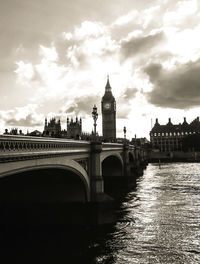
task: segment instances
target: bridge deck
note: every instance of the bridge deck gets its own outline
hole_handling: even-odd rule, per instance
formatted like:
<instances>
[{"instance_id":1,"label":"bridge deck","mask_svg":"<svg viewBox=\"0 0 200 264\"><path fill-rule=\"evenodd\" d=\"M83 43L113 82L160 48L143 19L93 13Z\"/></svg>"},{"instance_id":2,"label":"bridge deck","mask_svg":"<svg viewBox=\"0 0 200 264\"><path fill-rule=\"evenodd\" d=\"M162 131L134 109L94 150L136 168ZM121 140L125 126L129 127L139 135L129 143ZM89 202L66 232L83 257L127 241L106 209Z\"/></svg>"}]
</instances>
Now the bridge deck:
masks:
<instances>
[{"instance_id":1,"label":"bridge deck","mask_svg":"<svg viewBox=\"0 0 200 264\"><path fill-rule=\"evenodd\" d=\"M39 137L34 137L14 135L0 135L0 162L6 162L18 160L35 159L58 156L70 155L85 154L89 154L91 150L91 142L78 140L64 139L57 138ZM111 151L123 151L123 144L115 143L102 143L102 152ZM131 145L131 150L135 149Z\"/></svg>"}]
</instances>

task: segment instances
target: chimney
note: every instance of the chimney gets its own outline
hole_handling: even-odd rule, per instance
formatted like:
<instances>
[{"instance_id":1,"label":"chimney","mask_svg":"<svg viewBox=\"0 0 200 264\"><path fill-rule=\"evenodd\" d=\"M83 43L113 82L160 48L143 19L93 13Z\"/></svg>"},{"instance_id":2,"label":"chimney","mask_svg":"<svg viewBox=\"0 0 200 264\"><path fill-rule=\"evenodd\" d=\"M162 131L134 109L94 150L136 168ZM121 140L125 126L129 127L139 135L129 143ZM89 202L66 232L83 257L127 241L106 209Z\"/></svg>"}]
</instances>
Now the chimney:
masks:
<instances>
[{"instance_id":1,"label":"chimney","mask_svg":"<svg viewBox=\"0 0 200 264\"><path fill-rule=\"evenodd\" d=\"M156 118L156 125L158 122L158 118Z\"/></svg>"},{"instance_id":2,"label":"chimney","mask_svg":"<svg viewBox=\"0 0 200 264\"><path fill-rule=\"evenodd\" d=\"M171 118L169 118L169 123L171 123Z\"/></svg>"},{"instance_id":3,"label":"chimney","mask_svg":"<svg viewBox=\"0 0 200 264\"><path fill-rule=\"evenodd\" d=\"M184 117L184 122L186 122L186 117Z\"/></svg>"},{"instance_id":4,"label":"chimney","mask_svg":"<svg viewBox=\"0 0 200 264\"><path fill-rule=\"evenodd\" d=\"M197 117L197 121L199 122L199 117Z\"/></svg>"}]
</instances>

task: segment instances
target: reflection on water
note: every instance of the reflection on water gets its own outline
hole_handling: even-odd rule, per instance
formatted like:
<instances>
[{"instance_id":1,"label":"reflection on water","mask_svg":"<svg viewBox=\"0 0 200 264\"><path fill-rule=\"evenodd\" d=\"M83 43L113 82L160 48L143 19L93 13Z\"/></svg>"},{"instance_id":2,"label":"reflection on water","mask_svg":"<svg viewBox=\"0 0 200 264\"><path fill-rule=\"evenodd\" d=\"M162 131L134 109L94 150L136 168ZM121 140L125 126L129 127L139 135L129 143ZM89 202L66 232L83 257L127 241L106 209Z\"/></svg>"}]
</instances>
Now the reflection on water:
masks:
<instances>
[{"instance_id":1,"label":"reflection on water","mask_svg":"<svg viewBox=\"0 0 200 264\"><path fill-rule=\"evenodd\" d=\"M71 230L55 227L46 230L32 230L28 231L16 230L7 232L0 238L3 245L4 252L9 258L11 251L17 259L22 261L27 259L27 263L34 259L39 263L106 263L112 264L147 263L177 264L182 263L186 264L200 263L200 164L196 163L176 163L172 164L163 164L160 170L157 164L149 165L144 173L144 175L137 180L137 187L126 195L121 202L118 211L118 220L115 225L103 229Z\"/></svg>"},{"instance_id":2,"label":"reflection on water","mask_svg":"<svg viewBox=\"0 0 200 264\"><path fill-rule=\"evenodd\" d=\"M199 245L200 237L200 180L200 164L180 164L164 164L160 170L157 165L149 165L143 177L138 180L136 191L128 193L129 202L123 205L128 214L124 218L134 218L134 223L125 227L120 237L124 247L116 251L117 263L200 263L200 249ZM113 235L113 242L116 238L115 233ZM117 223L120 229L120 224Z\"/></svg>"}]
</instances>

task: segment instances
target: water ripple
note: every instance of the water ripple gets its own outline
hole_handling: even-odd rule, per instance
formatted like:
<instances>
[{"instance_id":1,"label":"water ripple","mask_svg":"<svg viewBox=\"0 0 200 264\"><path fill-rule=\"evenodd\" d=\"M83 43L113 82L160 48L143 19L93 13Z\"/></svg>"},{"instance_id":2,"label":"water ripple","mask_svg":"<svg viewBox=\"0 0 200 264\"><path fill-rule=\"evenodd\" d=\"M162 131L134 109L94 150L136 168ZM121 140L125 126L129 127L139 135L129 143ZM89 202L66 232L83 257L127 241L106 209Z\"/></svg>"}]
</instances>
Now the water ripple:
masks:
<instances>
[{"instance_id":1,"label":"water ripple","mask_svg":"<svg viewBox=\"0 0 200 264\"><path fill-rule=\"evenodd\" d=\"M130 263L156 263L169 264L173 263L178 264L191 264L200 263L200 226L200 164L184 163L175 163L173 164L162 164L161 169L155 164L149 165L143 176L137 180L137 188L128 194L120 209L123 216L118 222L115 227L116 228L107 244L106 253L115 257L107 262L103 261L97 263L115 263L119 264Z\"/></svg>"}]
</instances>

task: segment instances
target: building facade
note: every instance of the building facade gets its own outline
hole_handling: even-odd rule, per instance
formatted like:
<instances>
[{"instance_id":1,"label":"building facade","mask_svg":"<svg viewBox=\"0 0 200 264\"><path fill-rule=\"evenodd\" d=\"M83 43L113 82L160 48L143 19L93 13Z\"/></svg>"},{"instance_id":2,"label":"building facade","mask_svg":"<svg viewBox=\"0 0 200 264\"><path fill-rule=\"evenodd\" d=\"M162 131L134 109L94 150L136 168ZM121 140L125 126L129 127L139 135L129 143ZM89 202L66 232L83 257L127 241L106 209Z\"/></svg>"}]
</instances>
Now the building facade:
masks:
<instances>
[{"instance_id":1,"label":"building facade","mask_svg":"<svg viewBox=\"0 0 200 264\"><path fill-rule=\"evenodd\" d=\"M80 139L82 134L82 121L81 117L78 121L78 119L76 116L75 122L72 117L70 121L68 117L67 120L67 130L64 129L63 131L61 128L61 123L59 118L58 122L55 118L50 119L49 123L46 118L45 120L45 124L43 134L43 136L50 137L58 137L67 138Z\"/></svg>"},{"instance_id":2,"label":"building facade","mask_svg":"<svg viewBox=\"0 0 200 264\"><path fill-rule=\"evenodd\" d=\"M102 98L101 104L102 120L102 130L103 138L107 140L115 140L116 138L116 102L114 97L112 94L111 85L110 87L109 78L108 76L106 87L105 85L105 92L103 97Z\"/></svg>"},{"instance_id":3,"label":"building facade","mask_svg":"<svg viewBox=\"0 0 200 264\"><path fill-rule=\"evenodd\" d=\"M172 124L171 119L170 117L166 125L160 125L157 118L154 126L150 132L150 139L152 146L152 148L157 149L158 149L162 152L178 151L182 151L182 144L183 138L184 138L189 135L198 134L200 133L200 124L199 117L195 118L190 124L186 121L185 117L183 123L177 124Z\"/></svg>"},{"instance_id":4,"label":"building facade","mask_svg":"<svg viewBox=\"0 0 200 264\"><path fill-rule=\"evenodd\" d=\"M50 119L50 120L48 123L47 118L45 118L45 124L43 134L43 136L57 137L58 136L61 134L61 127L60 118L58 121L54 118Z\"/></svg>"},{"instance_id":5,"label":"building facade","mask_svg":"<svg viewBox=\"0 0 200 264\"><path fill-rule=\"evenodd\" d=\"M67 137L69 138L80 139L80 138L82 134L82 119L78 120L77 116L74 122L72 118L70 122L69 119L68 117L67 119Z\"/></svg>"}]
</instances>

